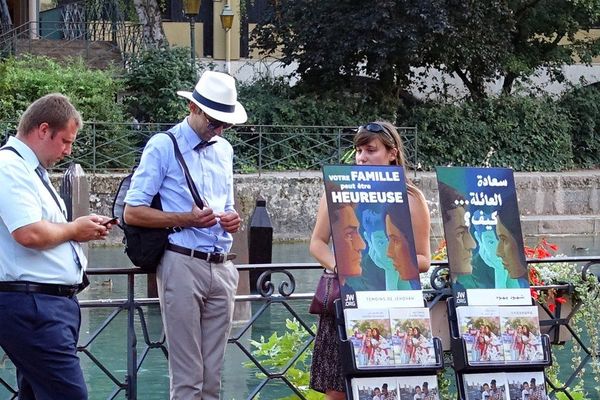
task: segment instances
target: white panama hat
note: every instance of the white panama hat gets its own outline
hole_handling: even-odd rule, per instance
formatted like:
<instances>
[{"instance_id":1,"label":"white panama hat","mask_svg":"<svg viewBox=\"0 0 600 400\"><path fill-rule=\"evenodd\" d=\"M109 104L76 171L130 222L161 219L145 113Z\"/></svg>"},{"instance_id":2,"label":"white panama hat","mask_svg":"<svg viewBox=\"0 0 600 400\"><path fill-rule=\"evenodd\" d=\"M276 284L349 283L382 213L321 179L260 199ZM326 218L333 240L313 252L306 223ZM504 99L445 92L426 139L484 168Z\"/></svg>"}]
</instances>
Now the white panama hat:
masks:
<instances>
[{"instance_id":1,"label":"white panama hat","mask_svg":"<svg viewBox=\"0 0 600 400\"><path fill-rule=\"evenodd\" d=\"M181 96L193 102L202 110L212 118L219 121L232 124L238 124L246 122L247 116L245 109L237 100L237 92L234 78L227 74L213 71L205 71L200 78L195 87L193 92L185 91L178 91L177 95Z\"/></svg>"}]
</instances>

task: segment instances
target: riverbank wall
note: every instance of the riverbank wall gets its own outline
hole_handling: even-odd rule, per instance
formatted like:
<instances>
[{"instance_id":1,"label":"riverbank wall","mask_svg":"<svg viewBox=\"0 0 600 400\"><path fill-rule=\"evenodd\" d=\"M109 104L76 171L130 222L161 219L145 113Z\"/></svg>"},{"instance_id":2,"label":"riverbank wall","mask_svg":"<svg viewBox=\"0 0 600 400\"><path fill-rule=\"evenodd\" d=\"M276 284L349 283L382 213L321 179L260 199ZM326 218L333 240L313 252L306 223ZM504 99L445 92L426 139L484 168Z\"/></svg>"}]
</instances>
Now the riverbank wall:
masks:
<instances>
[{"instance_id":1,"label":"riverbank wall","mask_svg":"<svg viewBox=\"0 0 600 400\"><path fill-rule=\"evenodd\" d=\"M517 190L523 231L524 236L557 235L597 235L600 231L600 170L583 170L555 173L514 173ZM321 171L302 171L236 175L235 180L236 208L245 221L249 221L257 199L261 196L266 201L273 227L273 236L275 241L303 241L309 239L315 220L318 203L323 191L322 176ZM102 215L112 215L112 204L119 182L126 174L89 174L87 177L90 189L90 211ZM442 230L438 207L437 183L433 172L408 172L409 176L423 192L431 210L433 237L442 237ZM116 244L121 242L121 233L119 229L115 229L106 244Z\"/></svg>"}]
</instances>

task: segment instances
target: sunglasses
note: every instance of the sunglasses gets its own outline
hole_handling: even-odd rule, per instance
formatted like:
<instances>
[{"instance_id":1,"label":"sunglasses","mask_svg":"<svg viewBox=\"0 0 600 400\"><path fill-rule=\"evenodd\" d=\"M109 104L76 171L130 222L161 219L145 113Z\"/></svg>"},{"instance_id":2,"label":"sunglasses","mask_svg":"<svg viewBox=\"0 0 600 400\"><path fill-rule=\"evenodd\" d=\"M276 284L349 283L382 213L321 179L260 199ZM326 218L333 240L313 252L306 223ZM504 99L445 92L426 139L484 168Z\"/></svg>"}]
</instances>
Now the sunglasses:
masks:
<instances>
[{"instance_id":1,"label":"sunglasses","mask_svg":"<svg viewBox=\"0 0 600 400\"><path fill-rule=\"evenodd\" d=\"M223 130L227 130L233 126L233 124L227 123L211 118L208 114L204 113L204 114L206 118L209 123L208 128L210 130L217 130L215 129L223 128Z\"/></svg>"},{"instance_id":2,"label":"sunglasses","mask_svg":"<svg viewBox=\"0 0 600 400\"><path fill-rule=\"evenodd\" d=\"M387 133L382 125L378 123L372 122L366 125L362 126L359 127L359 131L363 129L373 133L378 133L384 131Z\"/></svg>"}]
</instances>

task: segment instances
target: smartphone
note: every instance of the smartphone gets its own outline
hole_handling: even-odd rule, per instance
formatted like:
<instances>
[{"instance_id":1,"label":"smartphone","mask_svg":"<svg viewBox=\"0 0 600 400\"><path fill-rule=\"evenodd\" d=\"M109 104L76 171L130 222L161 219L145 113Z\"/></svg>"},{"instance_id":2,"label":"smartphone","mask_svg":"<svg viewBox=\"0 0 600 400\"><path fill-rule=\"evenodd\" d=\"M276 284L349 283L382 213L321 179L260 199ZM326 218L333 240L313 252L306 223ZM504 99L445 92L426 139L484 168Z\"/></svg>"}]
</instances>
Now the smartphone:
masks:
<instances>
[{"instance_id":1,"label":"smartphone","mask_svg":"<svg viewBox=\"0 0 600 400\"><path fill-rule=\"evenodd\" d=\"M101 224L104 226L107 226L109 224L113 225L117 224L118 220L118 218L114 217L116 218L113 218Z\"/></svg>"}]
</instances>

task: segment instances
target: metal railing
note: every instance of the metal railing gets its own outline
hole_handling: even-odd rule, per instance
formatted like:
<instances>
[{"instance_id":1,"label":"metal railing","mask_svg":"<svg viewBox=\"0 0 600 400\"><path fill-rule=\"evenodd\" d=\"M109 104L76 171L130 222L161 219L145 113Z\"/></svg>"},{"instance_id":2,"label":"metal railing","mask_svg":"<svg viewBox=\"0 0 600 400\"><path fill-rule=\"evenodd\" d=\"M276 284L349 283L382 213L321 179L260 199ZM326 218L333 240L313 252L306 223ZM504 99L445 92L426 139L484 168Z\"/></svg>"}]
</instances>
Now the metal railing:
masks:
<instances>
[{"instance_id":1,"label":"metal railing","mask_svg":"<svg viewBox=\"0 0 600 400\"><path fill-rule=\"evenodd\" d=\"M309 325L293 307L294 301L311 299L313 293L295 293L296 286L294 272L302 273L307 270L321 268L319 264L312 263L302 264L283 264L239 265L237 270L262 272L256 283L260 290L260 294L240 295L236 296L236 302L259 302L261 305L243 325L236 328L228 340L229 346L236 346L252 364L258 368L263 377L249 393L246 399L253 399L267 388L274 381L281 382L300 399L306 399L300 389L293 384L287 373L291 366L309 349L314 337L314 333ZM113 384L115 390L106 398L111 399L124 396L128 399L138 399L138 375L150 353L159 350L165 357L168 353L164 343L164 335L160 334L158 340L152 340L148 327L143 307L151 305L156 306L158 300L154 298L136 298L134 292L135 276L144 274L139 268L105 268L89 270L89 275L127 276L127 297L123 299L111 299L81 300L81 308L109 308L113 310L94 332L90 333L89 338L79 344L78 349L81 355L89 358ZM290 359L281 370L271 371L242 342L243 335L256 323L257 319L275 305L281 305L291 316L299 321L310 337ZM590 363L600 361L600 355L592 353L590 347L571 325L571 321L581 305L575 304L572 312L565 316L560 315L560 309L553 312L545 308L548 316L540 325L550 327L549 334L556 349L561 343L558 338L559 329L566 328L581 347L586 355L574 369L570 370L563 387L550 386L549 394L553 398L559 393L563 393L566 398L573 400L570 390ZM110 370L93 351L93 346L102 332L109 328L121 312L126 313L126 371L124 377ZM444 279L447 266L444 262L433 262L434 272L431 279L433 290L425 290L424 294L430 309L451 295ZM591 265L600 265L600 257L566 257L541 260L530 260L530 263L565 262L572 263L583 263L582 273L586 273ZM17 389L6 380L0 379L0 384L12 399L17 397ZM570 284L534 287L539 290L571 290ZM138 353L138 336L135 325L136 315L140 322L143 349ZM279 274L284 278L276 289L269 276ZM124 350L112 347L118 356ZM165 396L169 387L164 387ZM447 360L447 367L451 361Z\"/></svg>"},{"instance_id":2,"label":"metal railing","mask_svg":"<svg viewBox=\"0 0 600 400\"><path fill-rule=\"evenodd\" d=\"M340 163L344 154L352 149L352 140L356 127L344 126L240 125L225 132L224 137L228 139L234 148L234 172L239 173L292 170L316 170L325 164ZM138 161L144 146L150 137L157 132L168 130L173 124L152 124L130 123L125 124L92 122L86 122L78 137L71 156L56 167L63 170L71 160L79 163L85 170L92 173L130 170ZM416 127L398 127L403 140L409 169L419 165L418 136ZM11 134L15 133L16 121L0 121L0 139L5 139Z\"/></svg>"},{"instance_id":3,"label":"metal railing","mask_svg":"<svg viewBox=\"0 0 600 400\"><path fill-rule=\"evenodd\" d=\"M109 21L105 20L89 21L70 21L64 20L30 21L18 26L3 30L0 34L0 56L16 55L22 53L31 53L35 46L44 43L44 54L51 54L60 55L65 54L65 46L71 43L79 50L79 54L91 64L102 61L106 57L106 53L96 53L94 43L106 43L108 48L119 52L123 66L144 47L143 34L143 28L141 24L127 21Z\"/></svg>"}]
</instances>

